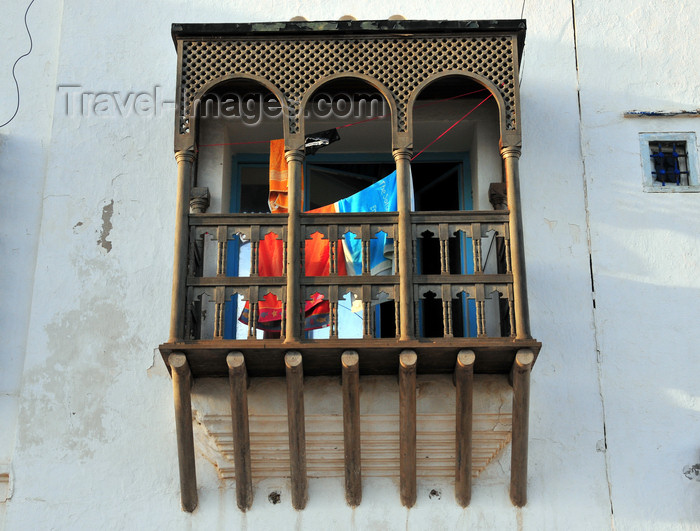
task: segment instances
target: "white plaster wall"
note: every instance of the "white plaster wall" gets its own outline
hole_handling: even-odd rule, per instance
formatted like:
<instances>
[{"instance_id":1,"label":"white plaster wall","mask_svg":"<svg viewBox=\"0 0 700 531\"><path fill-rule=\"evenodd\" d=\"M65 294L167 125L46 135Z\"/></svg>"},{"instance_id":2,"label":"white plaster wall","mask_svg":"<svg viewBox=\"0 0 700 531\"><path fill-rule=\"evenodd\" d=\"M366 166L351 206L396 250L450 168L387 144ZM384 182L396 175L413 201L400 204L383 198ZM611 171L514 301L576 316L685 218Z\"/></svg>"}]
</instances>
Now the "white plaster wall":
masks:
<instances>
[{"instance_id":1,"label":"white plaster wall","mask_svg":"<svg viewBox=\"0 0 700 531\"><path fill-rule=\"evenodd\" d=\"M700 483L685 476L682 469L700 462L700 402L697 383L699 334L697 322L700 252L700 194L643 193L638 132L699 131L700 119L623 119L624 110L697 110L700 99L700 59L695 51L698 45L696 22L700 17L700 6L695 2L664 2L646 5L618 0L604 3L587 1L577 3L579 70L581 85L582 137L595 285L597 342L606 421L609 473L615 522L619 529L697 528L700 517Z\"/></svg>"},{"instance_id":2,"label":"white plaster wall","mask_svg":"<svg viewBox=\"0 0 700 531\"><path fill-rule=\"evenodd\" d=\"M0 19L0 32L3 36L3 52L0 56L0 124L10 122L0 129L0 254L3 258L0 279L0 345L0 499L0 529L3 525L6 506L5 499L12 495L14 473L12 464L19 407L19 399L32 296L34 275L42 211L41 206L51 133L58 51L59 27L51 22L61 18L62 2L52 3L38 0L27 15L27 22L32 28L33 52L18 62L14 71L20 86L20 108L15 118L11 120L17 104L17 91L11 72L15 60L30 49L30 39L24 27L25 2L3 6L3 15ZM35 30L40 26L46 28L41 33Z\"/></svg>"},{"instance_id":3,"label":"white plaster wall","mask_svg":"<svg viewBox=\"0 0 700 531\"><path fill-rule=\"evenodd\" d=\"M604 529L611 525L603 454L596 451L596 446L604 436L592 328L592 312L585 231L586 224L579 152L575 62L570 2L542 3L526 2L524 15L529 27L521 69L521 92L523 131L523 153L520 166L528 287L532 333L544 344L532 376L528 507L523 510L523 522L526 527L565 529L573 528Z\"/></svg>"},{"instance_id":4,"label":"white plaster wall","mask_svg":"<svg viewBox=\"0 0 700 531\"><path fill-rule=\"evenodd\" d=\"M28 18L38 47L19 67L28 101L15 121L0 131L0 175L3 180L2 249L8 265L2 277L3 316L2 425L0 460L11 461L14 491L4 506L7 529L207 529L211 528L390 529L518 529L690 528L698 521L698 482L688 481L681 469L699 460L695 313L697 307L698 195L642 194L637 131L698 129L694 119L636 122L620 118L627 108L698 107L698 73L697 39L683 24L698 20L698 6L668 0L661 4L676 16L658 17L658 8L641 8L634 2L576 1L579 70L577 76L571 2L383 2L355 1L343 6L314 0L292 3L256 2L74 2L59 7L37 0ZM242 515L235 506L233 486L219 481L211 464L200 456L197 462L200 506L192 515L180 511L170 379L154 348L166 338L169 313L176 170L172 154L173 105L165 104L149 115L65 116L56 84L81 84L85 91L141 92L160 87L165 100L175 93L175 54L170 36L170 22L235 22L288 19L301 13L311 20L335 19L349 12L361 19L385 18L399 12L412 19L519 19L523 8L529 25L521 74L524 139L521 171L532 332L545 345L532 375L528 506L515 510L508 501L509 451L475 481L471 506L462 510L453 502L451 484L420 481L417 505L409 511L399 505L397 481L377 478L364 482L363 504L353 511L344 504L342 480L311 480L307 510L297 513L290 508L288 485L283 485L283 504L267 502L268 483L258 485L252 510ZM22 7L13 5L1 25L6 39L0 72L23 46ZM596 311L592 307L587 219L596 285ZM658 42L674 47L670 67L662 64ZM13 88L2 74L0 82L3 110ZM12 437L20 375L19 416L13 453ZM440 499L427 496L432 487L443 491ZM576 93L581 82L581 121Z\"/></svg>"}]
</instances>

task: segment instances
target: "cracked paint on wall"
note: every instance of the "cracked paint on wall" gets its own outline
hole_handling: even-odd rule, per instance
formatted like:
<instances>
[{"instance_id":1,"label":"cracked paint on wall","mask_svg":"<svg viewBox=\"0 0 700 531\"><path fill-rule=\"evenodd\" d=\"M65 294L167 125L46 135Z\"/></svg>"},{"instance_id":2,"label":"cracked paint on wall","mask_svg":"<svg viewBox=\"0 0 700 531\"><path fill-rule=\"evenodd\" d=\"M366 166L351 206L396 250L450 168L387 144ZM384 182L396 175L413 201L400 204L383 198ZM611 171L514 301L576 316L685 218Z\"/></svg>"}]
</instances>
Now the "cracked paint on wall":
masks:
<instances>
[{"instance_id":1,"label":"cracked paint on wall","mask_svg":"<svg viewBox=\"0 0 700 531\"><path fill-rule=\"evenodd\" d=\"M102 212L102 228L99 239L97 241L98 245L101 245L109 253L112 249L112 242L107 239L113 227L111 220L113 215L114 205L114 200L111 200L109 204L104 206Z\"/></svg>"}]
</instances>

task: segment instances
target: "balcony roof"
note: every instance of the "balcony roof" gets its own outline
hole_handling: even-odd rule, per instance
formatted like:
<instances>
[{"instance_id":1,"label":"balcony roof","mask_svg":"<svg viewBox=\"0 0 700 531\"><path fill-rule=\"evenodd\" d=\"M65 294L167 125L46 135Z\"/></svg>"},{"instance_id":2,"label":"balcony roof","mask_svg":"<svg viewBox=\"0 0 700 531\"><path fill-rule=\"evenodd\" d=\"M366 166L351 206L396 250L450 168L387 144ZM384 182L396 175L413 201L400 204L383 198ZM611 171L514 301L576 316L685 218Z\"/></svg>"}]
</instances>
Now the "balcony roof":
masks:
<instances>
[{"instance_id":1,"label":"balcony roof","mask_svg":"<svg viewBox=\"0 0 700 531\"><path fill-rule=\"evenodd\" d=\"M520 58L524 44L526 28L526 21L522 19L495 20L344 20L322 21L266 22L240 23L173 23L171 30L173 41L191 39L222 39L229 38L275 36L283 37L335 35L394 35L429 34L516 33L518 40L518 54Z\"/></svg>"}]
</instances>

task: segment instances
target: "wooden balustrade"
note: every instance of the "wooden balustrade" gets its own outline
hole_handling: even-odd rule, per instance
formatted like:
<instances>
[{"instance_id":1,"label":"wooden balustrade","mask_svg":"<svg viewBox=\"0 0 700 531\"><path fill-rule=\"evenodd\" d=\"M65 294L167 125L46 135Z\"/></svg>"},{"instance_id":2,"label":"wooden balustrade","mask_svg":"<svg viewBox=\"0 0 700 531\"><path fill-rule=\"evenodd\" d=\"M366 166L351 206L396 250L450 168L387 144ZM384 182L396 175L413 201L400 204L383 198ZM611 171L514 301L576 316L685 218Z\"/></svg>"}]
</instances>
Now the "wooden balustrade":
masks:
<instances>
[{"instance_id":1,"label":"wooden balustrade","mask_svg":"<svg viewBox=\"0 0 700 531\"><path fill-rule=\"evenodd\" d=\"M283 214L196 214L190 215L190 256L187 283L187 312L185 318L185 337L193 339L236 339L259 340L256 333L259 302L269 294L276 296L282 307L282 338L292 311L301 316L304 302L319 294L329 302L329 339L339 338L340 321L338 310L340 301L349 294L362 303L362 337L368 341L380 338L374 319L374 306L384 300L396 301L394 321L395 337L400 336L400 264L395 263L390 275L371 276L370 243L380 233L385 233L397 249L398 218L396 213L350 213L346 214L301 214L301 236L304 241L320 237L329 242L329 276L300 276L296 292L301 303L294 307L287 305L287 280L285 267L287 251L287 216ZM450 339L470 336L467 324L455 327L456 319L466 320L463 310L455 316L454 301L471 301L469 310L474 316L476 337L515 335L514 280L511 268L508 212L459 212L416 212L411 214L412 245L414 262L409 269L412 292L415 335ZM282 276L260 276L260 244L270 233L282 243ZM340 240L347 235L353 235L362 245L361 275L338 275L338 258L343 252ZM245 276L227 275L229 242L236 239L250 245L250 269ZM247 333L235 335L224 330L227 305L234 305L234 298L249 301ZM430 298L441 301L442 327L432 335L421 328L422 308ZM481 241L491 234L497 234L501 242L501 257L496 270L486 271L485 266L490 250L484 251ZM498 323L490 326L486 318L488 300L500 298ZM421 257L421 246L434 237L438 240L437 255ZM211 312L214 317L213 332L202 333L204 317ZM437 266L433 274L424 262L435 259ZM204 262L215 255L215 267L208 267ZM215 271L215 276L204 276L205 271ZM303 244L299 255L304 259Z\"/></svg>"}]
</instances>

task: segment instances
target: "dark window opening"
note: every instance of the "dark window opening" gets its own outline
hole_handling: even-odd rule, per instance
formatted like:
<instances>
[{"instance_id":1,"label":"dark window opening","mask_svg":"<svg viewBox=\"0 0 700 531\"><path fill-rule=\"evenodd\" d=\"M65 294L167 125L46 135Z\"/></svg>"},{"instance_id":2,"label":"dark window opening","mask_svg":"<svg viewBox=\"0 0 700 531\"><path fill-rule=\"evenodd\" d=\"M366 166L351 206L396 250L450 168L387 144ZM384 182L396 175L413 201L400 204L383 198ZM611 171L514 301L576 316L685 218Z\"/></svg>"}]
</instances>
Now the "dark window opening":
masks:
<instances>
[{"instance_id":1,"label":"dark window opening","mask_svg":"<svg viewBox=\"0 0 700 531\"><path fill-rule=\"evenodd\" d=\"M652 163L652 174L654 181L664 186L668 183L685 186L689 186L689 176L686 146L686 142L682 141L655 141L649 143L650 155Z\"/></svg>"},{"instance_id":2,"label":"dark window opening","mask_svg":"<svg viewBox=\"0 0 700 531\"><path fill-rule=\"evenodd\" d=\"M269 180L269 166L266 164L246 164L240 166L239 170L240 174L240 186L239 199L240 203L238 211L242 213L265 213L269 212L268 200Z\"/></svg>"}]
</instances>

